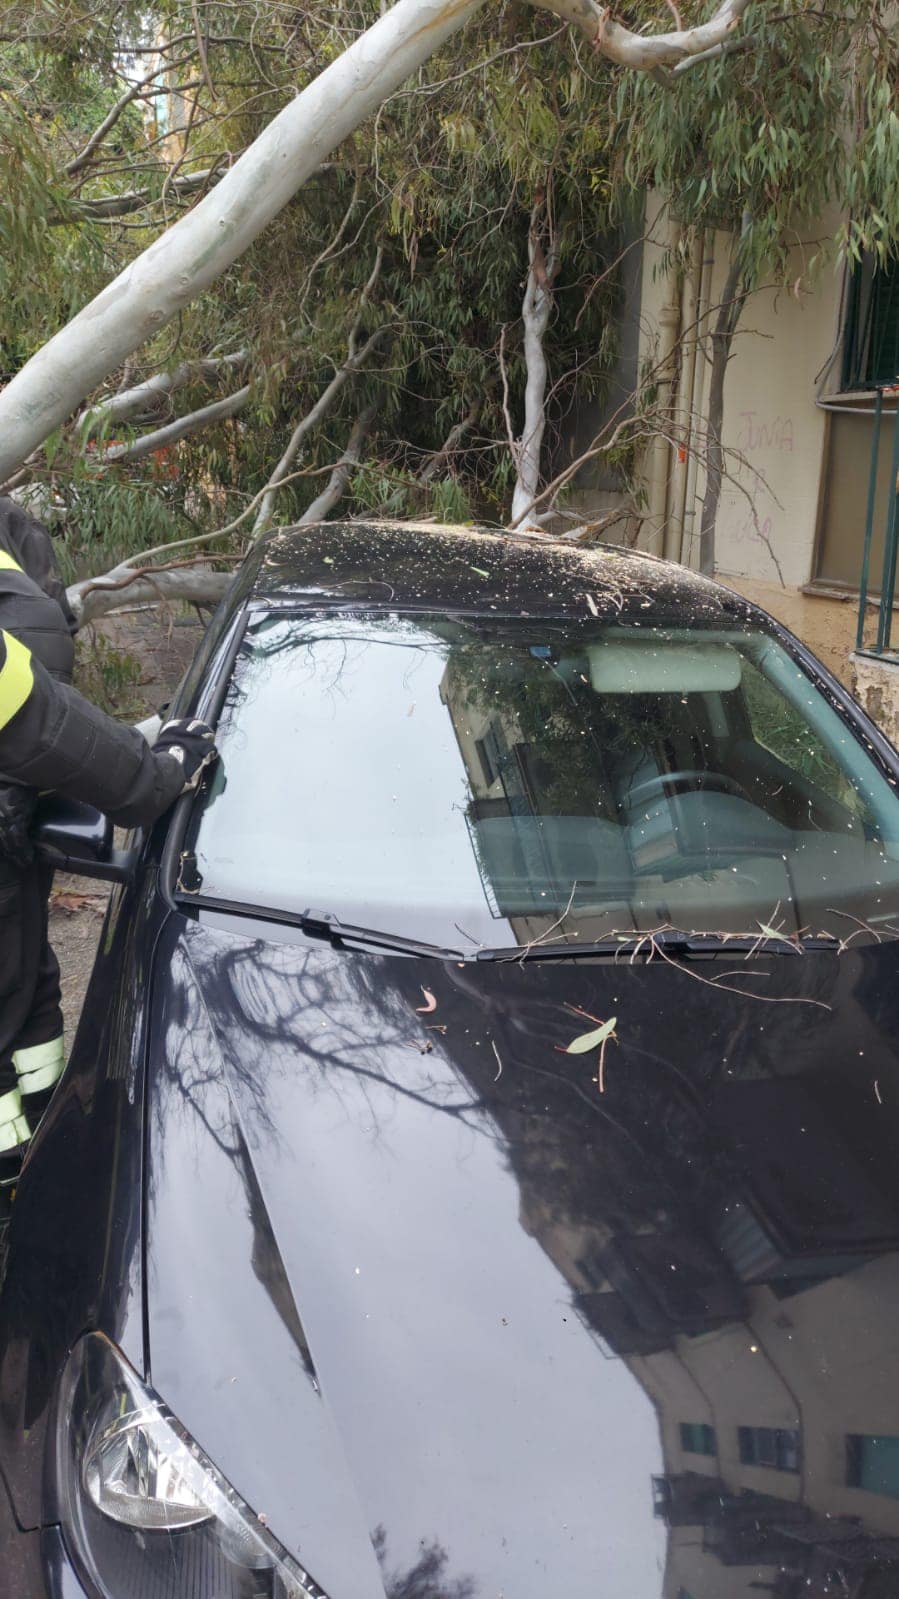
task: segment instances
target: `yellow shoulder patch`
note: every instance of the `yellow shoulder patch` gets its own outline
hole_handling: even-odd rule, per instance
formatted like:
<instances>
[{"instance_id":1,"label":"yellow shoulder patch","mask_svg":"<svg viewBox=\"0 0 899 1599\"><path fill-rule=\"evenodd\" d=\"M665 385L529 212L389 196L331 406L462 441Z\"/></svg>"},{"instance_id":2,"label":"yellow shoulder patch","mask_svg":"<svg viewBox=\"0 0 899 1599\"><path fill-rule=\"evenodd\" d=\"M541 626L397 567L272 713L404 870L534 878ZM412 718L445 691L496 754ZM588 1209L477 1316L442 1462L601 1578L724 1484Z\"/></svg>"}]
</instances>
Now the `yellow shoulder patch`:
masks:
<instances>
[{"instance_id":1,"label":"yellow shoulder patch","mask_svg":"<svg viewBox=\"0 0 899 1599\"><path fill-rule=\"evenodd\" d=\"M33 688L33 672L30 652L24 644L4 630L2 636L6 651L6 658L0 670L0 732L4 728L26 702Z\"/></svg>"}]
</instances>

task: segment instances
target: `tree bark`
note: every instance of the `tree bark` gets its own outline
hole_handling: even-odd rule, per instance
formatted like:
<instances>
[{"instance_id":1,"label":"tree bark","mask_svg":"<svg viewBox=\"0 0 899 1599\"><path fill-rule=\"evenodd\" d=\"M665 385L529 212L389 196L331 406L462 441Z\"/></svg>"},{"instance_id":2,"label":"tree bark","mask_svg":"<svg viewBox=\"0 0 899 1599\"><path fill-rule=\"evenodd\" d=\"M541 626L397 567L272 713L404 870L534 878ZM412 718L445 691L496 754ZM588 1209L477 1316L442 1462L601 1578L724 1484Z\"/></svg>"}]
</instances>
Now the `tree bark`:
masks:
<instances>
[{"instance_id":1,"label":"tree bark","mask_svg":"<svg viewBox=\"0 0 899 1599\"><path fill-rule=\"evenodd\" d=\"M520 531L538 526L532 510L539 491L542 444L545 427L545 396L548 371L544 347L544 340L553 304L552 284L558 267L557 249L550 226L547 230L547 248L544 255L541 222L543 200L533 208L528 244L529 267L522 309L526 376L523 431L516 447L516 480L513 495L510 526Z\"/></svg>"},{"instance_id":2,"label":"tree bark","mask_svg":"<svg viewBox=\"0 0 899 1599\"><path fill-rule=\"evenodd\" d=\"M712 348L707 423L706 472L706 489L703 501L700 525L699 563L701 572L712 575L715 568L715 533L724 472L723 425L724 419L724 390L727 366L731 355L733 339L748 292L743 284L739 248L737 244L729 269L711 338Z\"/></svg>"},{"instance_id":3,"label":"tree bark","mask_svg":"<svg viewBox=\"0 0 899 1599\"><path fill-rule=\"evenodd\" d=\"M299 526L311 525L324 519L343 496L353 470L360 462L366 438L376 414L376 406L370 405L358 417L351 432L346 449L334 469L325 487L299 519Z\"/></svg>"}]
</instances>

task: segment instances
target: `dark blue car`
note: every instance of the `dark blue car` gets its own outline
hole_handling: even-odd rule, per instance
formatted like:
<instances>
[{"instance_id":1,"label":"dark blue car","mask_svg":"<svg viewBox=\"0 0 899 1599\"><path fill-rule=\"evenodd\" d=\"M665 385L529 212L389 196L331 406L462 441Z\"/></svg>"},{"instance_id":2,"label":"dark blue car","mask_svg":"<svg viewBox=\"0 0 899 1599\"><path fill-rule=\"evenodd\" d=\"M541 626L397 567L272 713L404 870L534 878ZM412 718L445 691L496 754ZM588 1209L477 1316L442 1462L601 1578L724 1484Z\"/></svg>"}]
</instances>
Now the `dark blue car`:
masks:
<instances>
[{"instance_id":1,"label":"dark blue car","mask_svg":"<svg viewBox=\"0 0 899 1599\"><path fill-rule=\"evenodd\" d=\"M4 1243L0 1315L0 1594L3 1599L366 1599L896 1599L899 1581L899 762L848 695L788 632L728 590L644 555L477 531L353 524L275 533L250 556L206 637L175 707L215 722L220 758L202 789L115 857L99 817L45 812L44 850L117 881L70 1065L28 1155Z\"/></svg>"}]
</instances>

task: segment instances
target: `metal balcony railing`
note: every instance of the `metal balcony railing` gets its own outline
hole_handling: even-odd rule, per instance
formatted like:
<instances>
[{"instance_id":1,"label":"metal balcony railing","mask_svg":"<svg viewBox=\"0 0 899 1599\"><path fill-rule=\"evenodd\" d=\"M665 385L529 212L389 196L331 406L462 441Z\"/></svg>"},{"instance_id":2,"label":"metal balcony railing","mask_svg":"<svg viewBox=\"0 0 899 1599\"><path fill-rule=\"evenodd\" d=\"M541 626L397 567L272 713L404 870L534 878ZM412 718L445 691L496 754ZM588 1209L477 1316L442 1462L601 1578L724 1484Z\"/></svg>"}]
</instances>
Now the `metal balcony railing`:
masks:
<instances>
[{"instance_id":1,"label":"metal balcony railing","mask_svg":"<svg viewBox=\"0 0 899 1599\"><path fill-rule=\"evenodd\" d=\"M897 396L897 387L892 385L878 385L876 391L873 433L860 589L856 647L856 653L877 658L897 656L897 646L892 644L893 612L897 574L897 547L899 543L899 408L884 409L884 395ZM871 550L874 530L878 471L884 415L893 422L887 517L875 636L873 640L865 641L865 625L870 579Z\"/></svg>"}]
</instances>

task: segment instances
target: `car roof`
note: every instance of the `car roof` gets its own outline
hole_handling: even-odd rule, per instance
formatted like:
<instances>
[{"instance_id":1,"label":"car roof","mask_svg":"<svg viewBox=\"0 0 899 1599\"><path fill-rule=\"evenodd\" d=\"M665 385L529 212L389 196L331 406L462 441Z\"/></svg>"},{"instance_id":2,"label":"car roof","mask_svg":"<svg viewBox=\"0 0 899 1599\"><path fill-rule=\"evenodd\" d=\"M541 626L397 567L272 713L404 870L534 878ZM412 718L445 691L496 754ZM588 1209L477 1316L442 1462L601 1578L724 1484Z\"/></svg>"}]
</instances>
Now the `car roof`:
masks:
<instances>
[{"instance_id":1,"label":"car roof","mask_svg":"<svg viewBox=\"0 0 899 1599\"><path fill-rule=\"evenodd\" d=\"M638 551L607 545L586 546L549 536L511 534L481 527L373 520L362 522L337 521L275 530L250 551L237 583L235 597L263 606L320 603L444 613L559 616L643 617L656 623L665 616L707 627L763 620L763 613L726 588L681 566Z\"/></svg>"}]
</instances>

